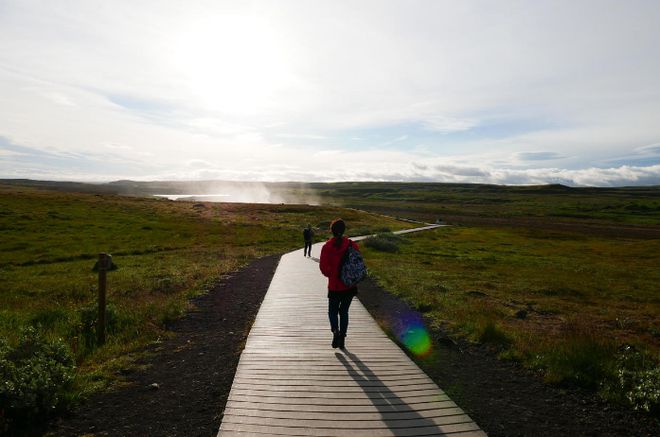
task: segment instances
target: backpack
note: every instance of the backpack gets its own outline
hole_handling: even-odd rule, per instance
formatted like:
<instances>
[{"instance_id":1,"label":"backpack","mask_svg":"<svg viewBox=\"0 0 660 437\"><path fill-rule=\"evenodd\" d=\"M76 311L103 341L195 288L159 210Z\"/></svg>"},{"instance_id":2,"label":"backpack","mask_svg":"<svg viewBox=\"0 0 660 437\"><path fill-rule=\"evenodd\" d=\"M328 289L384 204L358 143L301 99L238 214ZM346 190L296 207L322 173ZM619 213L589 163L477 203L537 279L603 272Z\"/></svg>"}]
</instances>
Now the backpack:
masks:
<instances>
[{"instance_id":1,"label":"backpack","mask_svg":"<svg viewBox=\"0 0 660 437\"><path fill-rule=\"evenodd\" d=\"M351 241L349 239L349 245L343 255L340 263L339 278L346 286L351 287L355 285L366 277L367 271L364 261L360 253L353 246Z\"/></svg>"}]
</instances>

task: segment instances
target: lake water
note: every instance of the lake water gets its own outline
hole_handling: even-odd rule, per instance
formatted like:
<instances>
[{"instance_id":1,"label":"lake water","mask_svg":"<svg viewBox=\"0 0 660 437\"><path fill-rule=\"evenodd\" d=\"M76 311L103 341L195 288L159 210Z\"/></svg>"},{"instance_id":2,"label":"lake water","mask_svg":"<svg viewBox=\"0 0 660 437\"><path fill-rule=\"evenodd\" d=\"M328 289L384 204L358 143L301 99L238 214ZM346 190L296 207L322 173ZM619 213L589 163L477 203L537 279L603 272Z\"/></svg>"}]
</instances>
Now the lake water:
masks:
<instances>
[{"instance_id":1,"label":"lake water","mask_svg":"<svg viewBox=\"0 0 660 437\"><path fill-rule=\"evenodd\" d=\"M193 201L197 200L204 201L226 201L232 196L228 194L155 194L154 197L159 197L166 198L170 200L189 200Z\"/></svg>"}]
</instances>

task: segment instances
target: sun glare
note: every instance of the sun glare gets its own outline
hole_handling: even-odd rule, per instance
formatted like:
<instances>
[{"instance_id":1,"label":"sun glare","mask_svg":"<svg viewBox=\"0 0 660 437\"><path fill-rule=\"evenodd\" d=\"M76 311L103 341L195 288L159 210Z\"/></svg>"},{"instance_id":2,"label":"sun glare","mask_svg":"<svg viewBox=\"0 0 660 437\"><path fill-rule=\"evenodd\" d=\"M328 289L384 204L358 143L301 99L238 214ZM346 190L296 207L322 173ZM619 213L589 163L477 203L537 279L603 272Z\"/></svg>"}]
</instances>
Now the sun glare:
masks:
<instances>
[{"instance_id":1,"label":"sun glare","mask_svg":"<svg viewBox=\"0 0 660 437\"><path fill-rule=\"evenodd\" d=\"M279 43L277 35L267 23L254 17L231 15L224 15L198 20L180 33L175 44L175 57L176 67L183 74L186 85L199 103L207 108L224 112L244 114L256 113L267 104L277 90L283 86L286 79L286 62L283 49Z\"/></svg>"}]
</instances>

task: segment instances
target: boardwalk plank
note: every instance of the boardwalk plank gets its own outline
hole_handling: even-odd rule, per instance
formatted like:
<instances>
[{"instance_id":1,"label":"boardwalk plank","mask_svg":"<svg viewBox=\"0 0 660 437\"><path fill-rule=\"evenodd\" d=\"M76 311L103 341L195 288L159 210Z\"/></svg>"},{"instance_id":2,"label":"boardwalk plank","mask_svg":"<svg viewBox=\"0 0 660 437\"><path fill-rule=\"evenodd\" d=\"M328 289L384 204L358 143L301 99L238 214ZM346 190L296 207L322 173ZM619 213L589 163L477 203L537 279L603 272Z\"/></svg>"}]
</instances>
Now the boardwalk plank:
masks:
<instances>
[{"instance_id":1,"label":"boardwalk plank","mask_svg":"<svg viewBox=\"0 0 660 437\"><path fill-rule=\"evenodd\" d=\"M396 411L389 411L385 412L373 411L368 412L362 411L350 411L342 413L342 422L363 421L391 421L416 420L420 418L427 419L449 416L457 417L462 415L463 419L451 423L463 423L470 420L464 420L465 417L461 409L457 407L450 408L435 409ZM313 420L320 421L327 420L329 416L326 412L316 412L296 410L271 410L247 408L232 410L236 412L232 415L253 417L254 416L265 418L276 418L285 420Z\"/></svg>"},{"instance_id":2,"label":"boardwalk plank","mask_svg":"<svg viewBox=\"0 0 660 437\"><path fill-rule=\"evenodd\" d=\"M266 425L250 424L241 424L229 423L226 427L227 430L234 431L240 431L250 433L259 433L269 435L306 436L367 437L396 436L452 436L456 434L461 437L465 436L464 432L471 432L471 435L478 436L485 436L485 433L474 433L479 430L475 423L469 423L453 425L400 428L396 429L384 428L360 429L342 429L310 427L275 427Z\"/></svg>"},{"instance_id":3,"label":"boardwalk plank","mask_svg":"<svg viewBox=\"0 0 660 437\"><path fill-rule=\"evenodd\" d=\"M346 420L343 416L335 420L288 418L283 418L265 417L262 415L248 415L242 416L230 414L223 415L223 423L232 424L245 424L264 425L272 427L290 427L313 428L323 428L337 430L347 429L358 430L366 430L383 428L392 429L424 428L436 427L440 429L443 426L451 425L472 424L471 418L464 414L435 417L423 417L415 416L411 418L399 420L395 419L391 419L381 417L369 420L367 415L361 420ZM303 413L311 416L311 413Z\"/></svg>"},{"instance_id":4,"label":"boardwalk plank","mask_svg":"<svg viewBox=\"0 0 660 437\"><path fill-rule=\"evenodd\" d=\"M414 404L414 411L438 410L455 408L456 404L452 400L429 402L423 402L399 404L382 404L380 409L375 405L370 402L364 405L320 405L301 403L290 403L286 404L280 403L248 402L234 400L227 403L227 408L248 410L252 409L266 411L293 411L297 412L302 411L324 413L334 413L351 414L355 413L392 412L408 412Z\"/></svg>"},{"instance_id":5,"label":"boardwalk plank","mask_svg":"<svg viewBox=\"0 0 660 437\"><path fill-rule=\"evenodd\" d=\"M374 399L364 396L364 397L316 396L298 397L294 396L284 397L278 394L273 396L253 395L248 395L241 393L235 393L231 392L229 398L230 401L236 401L261 403L286 404L302 404L313 405L336 406L359 406L368 405L381 406L404 405L411 405L432 402L439 402L450 399L445 395L424 395L402 396L391 398L387 398L383 397Z\"/></svg>"},{"instance_id":6,"label":"boardwalk plank","mask_svg":"<svg viewBox=\"0 0 660 437\"><path fill-rule=\"evenodd\" d=\"M286 397L309 398L353 399L367 397L371 399L375 398L394 399L405 396L431 396L435 395L439 392L432 389L403 391L395 393L378 391L378 389L369 389L365 392L344 387L339 387L335 390L298 390L292 389L288 390L254 389L247 389L239 387L232 387L232 392L236 389L236 394L258 397Z\"/></svg>"}]
</instances>

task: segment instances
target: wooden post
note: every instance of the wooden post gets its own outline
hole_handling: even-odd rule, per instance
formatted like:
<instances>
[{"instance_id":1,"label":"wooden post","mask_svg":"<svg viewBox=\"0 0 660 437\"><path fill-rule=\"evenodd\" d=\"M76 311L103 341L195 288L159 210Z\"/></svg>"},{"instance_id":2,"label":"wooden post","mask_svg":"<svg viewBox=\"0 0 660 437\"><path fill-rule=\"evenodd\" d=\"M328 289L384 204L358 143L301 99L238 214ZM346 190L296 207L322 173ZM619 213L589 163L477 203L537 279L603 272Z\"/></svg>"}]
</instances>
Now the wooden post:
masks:
<instances>
[{"instance_id":1,"label":"wooden post","mask_svg":"<svg viewBox=\"0 0 660 437\"><path fill-rule=\"evenodd\" d=\"M97 342L98 346L102 346L105 342L106 338L105 334L106 320L106 276L108 267L107 264L108 257L106 253L100 253L98 263L98 314L97 337Z\"/></svg>"}]
</instances>

